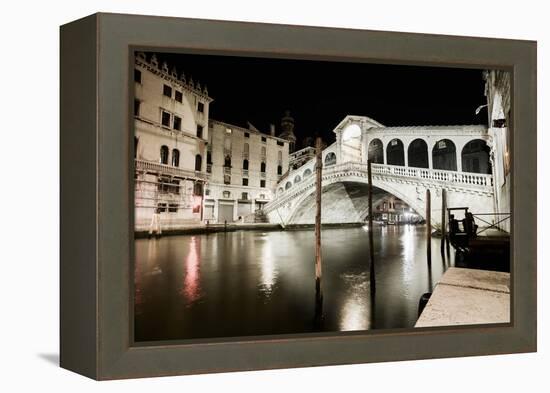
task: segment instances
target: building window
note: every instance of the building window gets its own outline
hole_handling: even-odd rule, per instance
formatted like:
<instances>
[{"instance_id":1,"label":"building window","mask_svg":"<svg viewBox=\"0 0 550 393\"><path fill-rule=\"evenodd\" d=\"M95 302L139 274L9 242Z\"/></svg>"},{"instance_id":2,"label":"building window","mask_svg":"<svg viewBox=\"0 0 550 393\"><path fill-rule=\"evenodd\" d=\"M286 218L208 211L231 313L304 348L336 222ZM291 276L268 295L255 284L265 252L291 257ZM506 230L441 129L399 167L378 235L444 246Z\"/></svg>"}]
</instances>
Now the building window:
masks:
<instances>
[{"instance_id":1,"label":"building window","mask_svg":"<svg viewBox=\"0 0 550 393\"><path fill-rule=\"evenodd\" d=\"M242 200L248 200L248 193L246 192L242 192L241 197Z\"/></svg>"},{"instance_id":2,"label":"building window","mask_svg":"<svg viewBox=\"0 0 550 393\"><path fill-rule=\"evenodd\" d=\"M243 159L243 170L248 170L249 168L249 162L246 158L244 161Z\"/></svg>"},{"instance_id":3,"label":"building window","mask_svg":"<svg viewBox=\"0 0 550 393\"><path fill-rule=\"evenodd\" d=\"M223 198L230 198L231 195L229 191L223 191Z\"/></svg>"},{"instance_id":4,"label":"building window","mask_svg":"<svg viewBox=\"0 0 550 393\"><path fill-rule=\"evenodd\" d=\"M195 196L202 196L203 188L203 184L200 182L195 182L193 191Z\"/></svg>"},{"instance_id":5,"label":"building window","mask_svg":"<svg viewBox=\"0 0 550 393\"><path fill-rule=\"evenodd\" d=\"M226 128L225 132L227 133L225 134L231 135L232 131L230 128Z\"/></svg>"},{"instance_id":6,"label":"building window","mask_svg":"<svg viewBox=\"0 0 550 393\"><path fill-rule=\"evenodd\" d=\"M248 178L243 178L242 181L242 185L244 186L248 186L249 182L248 184Z\"/></svg>"},{"instance_id":7,"label":"building window","mask_svg":"<svg viewBox=\"0 0 550 393\"><path fill-rule=\"evenodd\" d=\"M231 176L226 174L225 176L224 174L224 184L228 185L231 184Z\"/></svg>"},{"instance_id":8,"label":"building window","mask_svg":"<svg viewBox=\"0 0 550 393\"><path fill-rule=\"evenodd\" d=\"M197 154L195 158L195 171L199 171L199 173L202 169L202 156L199 154Z\"/></svg>"},{"instance_id":9,"label":"building window","mask_svg":"<svg viewBox=\"0 0 550 393\"><path fill-rule=\"evenodd\" d=\"M165 203L158 203L157 206L157 213L167 212L167 204Z\"/></svg>"},{"instance_id":10,"label":"building window","mask_svg":"<svg viewBox=\"0 0 550 393\"><path fill-rule=\"evenodd\" d=\"M137 153L139 140L137 136L136 138L134 135L134 158L137 158Z\"/></svg>"},{"instance_id":11,"label":"building window","mask_svg":"<svg viewBox=\"0 0 550 393\"><path fill-rule=\"evenodd\" d=\"M261 157L265 159L266 157L266 149L267 148L263 147L261 149Z\"/></svg>"},{"instance_id":12,"label":"building window","mask_svg":"<svg viewBox=\"0 0 550 393\"><path fill-rule=\"evenodd\" d=\"M208 151L207 154L207 164L212 164L212 155L210 151Z\"/></svg>"},{"instance_id":13,"label":"building window","mask_svg":"<svg viewBox=\"0 0 550 393\"><path fill-rule=\"evenodd\" d=\"M261 172L264 173L266 172L266 164L267 163L263 162L261 164Z\"/></svg>"},{"instance_id":14,"label":"building window","mask_svg":"<svg viewBox=\"0 0 550 393\"><path fill-rule=\"evenodd\" d=\"M267 142L267 138L265 137L261 137L261 141L262 143L266 143Z\"/></svg>"},{"instance_id":15,"label":"building window","mask_svg":"<svg viewBox=\"0 0 550 393\"><path fill-rule=\"evenodd\" d=\"M163 85L163 95L171 98L172 96L172 89L171 87L167 85Z\"/></svg>"},{"instance_id":16,"label":"building window","mask_svg":"<svg viewBox=\"0 0 550 393\"><path fill-rule=\"evenodd\" d=\"M277 175L282 175L282 167L283 166L279 165L277 167Z\"/></svg>"},{"instance_id":17,"label":"building window","mask_svg":"<svg viewBox=\"0 0 550 393\"><path fill-rule=\"evenodd\" d=\"M166 145L162 145L160 151L160 158L161 164L163 164L167 165L168 163L169 150L167 146Z\"/></svg>"},{"instance_id":18,"label":"building window","mask_svg":"<svg viewBox=\"0 0 550 393\"><path fill-rule=\"evenodd\" d=\"M199 125L197 125L197 134L196 132L197 137L202 139L203 137L203 126Z\"/></svg>"},{"instance_id":19,"label":"building window","mask_svg":"<svg viewBox=\"0 0 550 393\"><path fill-rule=\"evenodd\" d=\"M174 203L170 203L168 206L168 212L175 213L178 211L178 205Z\"/></svg>"},{"instance_id":20,"label":"building window","mask_svg":"<svg viewBox=\"0 0 550 393\"><path fill-rule=\"evenodd\" d=\"M177 116L174 116L173 127L176 131L177 130L181 131L181 118Z\"/></svg>"},{"instance_id":21,"label":"building window","mask_svg":"<svg viewBox=\"0 0 550 393\"><path fill-rule=\"evenodd\" d=\"M250 144L246 143L244 145L244 154L247 155L249 154L249 145Z\"/></svg>"},{"instance_id":22,"label":"building window","mask_svg":"<svg viewBox=\"0 0 550 393\"><path fill-rule=\"evenodd\" d=\"M284 142L281 141L277 141L277 145L282 146L284 146Z\"/></svg>"},{"instance_id":23,"label":"building window","mask_svg":"<svg viewBox=\"0 0 550 393\"><path fill-rule=\"evenodd\" d=\"M264 180L260 180L260 186L261 188L265 188L266 186L266 181Z\"/></svg>"},{"instance_id":24,"label":"building window","mask_svg":"<svg viewBox=\"0 0 550 393\"><path fill-rule=\"evenodd\" d=\"M135 99L134 102L134 116L138 117L140 114L140 106L141 102L139 100Z\"/></svg>"},{"instance_id":25,"label":"building window","mask_svg":"<svg viewBox=\"0 0 550 393\"><path fill-rule=\"evenodd\" d=\"M134 71L134 81L141 84L142 82L142 74L140 70L136 69Z\"/></svg>"},{"instance_id":26,"label":"building window","mask_svg":"<svg viewBox=\"0 0 550 393\"><path fill-rule=\"evenodd\" d=\"M198 102L197 111L203 113L204 111L204 104L202 102Z\"/></svg>"},{"instance_id":27,"label":"building window","mask_svg":"<svg viewBox=\"0 0 550 393\"><path fill-rule=\"evenodd\" d=\"M206 189L205 191L205 195L208 196L210 195L210 189Z\"/></svg>"},{"instance_id":28,"label":"building window","mask_svg":"<svg viewBox=\"0 0 550 393\"><path fill-rule=\"evenodd\" d=\"M162 125L166 127L170 127L170 123L171 117L170 113L165 111L162 111L162 116L161 121Z\"/></svg>"},{"instance_id":29,"label":"building window","mask_svg":"<svg viewBox=\"0 0 550 393\"><path fill-rule=\"evenodd\" d=\"M181 103L182 103L183 99L183 95L181 91L177 91L176 89L175 94L175 100Z\"/></svg>"},{"instance_id":30,"label":"building window","mask_svg":"<svg viewBox=\"0 0 550 393\"><path fill-rule=\"evenodd\" d=\"M180 153L178 149L173 149L172 154L172 166L177 167L179 167Z\"/></svg>"},{"instance_id":31,"label":"building window","mask_svg":"<svg viewBox=\"0 0 550 393\"><path fill-rule=\"evenodd\" d=\"M246 138L250 138L250 133L246 132L244 134L245 139Z\"/></svg>"},{"instance_id":32,"label":"building window","mask_svg":"<svg viewBox=\"0 0 550 393\"><path fill-rule=\"evenodd\" d=\"M262 199L262 200L266 199L265 194L259 194L258 199Z\"/></svg>"},{"instance_id":33,"label":"building window","mask_svg":"<svg viewBox=\"0 0 550 393\"><path fill-rule=\"evenodd\" d=\"M278 151L278 161L280 165L282 162L282 151Z\"/></svg>"},{"instance_id":34,"label":"building window","mask_svg":"<svg viewBox=\"0 0 550 393\"><path fill-rule=\"evenodd\" d=\"M230 168L231 166L231 158L228 154L226 157L225 155L224 163L224 167Z\"/></svg>"}]
</instances>

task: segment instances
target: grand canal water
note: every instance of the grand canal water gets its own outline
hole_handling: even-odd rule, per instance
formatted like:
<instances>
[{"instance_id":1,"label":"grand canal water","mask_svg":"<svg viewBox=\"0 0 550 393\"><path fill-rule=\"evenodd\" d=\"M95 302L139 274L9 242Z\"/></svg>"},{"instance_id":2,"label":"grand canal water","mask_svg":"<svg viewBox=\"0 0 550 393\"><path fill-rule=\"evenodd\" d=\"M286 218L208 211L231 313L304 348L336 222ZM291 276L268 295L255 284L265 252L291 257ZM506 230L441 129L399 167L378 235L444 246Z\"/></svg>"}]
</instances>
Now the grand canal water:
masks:
<instances>
[{"instance_id":1,"label":"grand canal water","mask_svg":"<svg viewBox=\"0 0 550 393\"><path fill-rule=\"evenodd\" d=\"M135 243L135 341L148 341L300 333L319 331L350 331L372 329L412 328L417 319L419 298L436 283L446 268L454 264L454 260L443 261L439 254L439 239L432 239L432 269L427 267L425 226L380 226L374 229L376 268L376 295L374 301L370 297L368 232L362 227L322 230L323 278L323 317L320 325L315 323L314 260L314 230L278 231L242 231L201 235L171 236L155 239L138 239Z\"/></svg>"}]
</instances>

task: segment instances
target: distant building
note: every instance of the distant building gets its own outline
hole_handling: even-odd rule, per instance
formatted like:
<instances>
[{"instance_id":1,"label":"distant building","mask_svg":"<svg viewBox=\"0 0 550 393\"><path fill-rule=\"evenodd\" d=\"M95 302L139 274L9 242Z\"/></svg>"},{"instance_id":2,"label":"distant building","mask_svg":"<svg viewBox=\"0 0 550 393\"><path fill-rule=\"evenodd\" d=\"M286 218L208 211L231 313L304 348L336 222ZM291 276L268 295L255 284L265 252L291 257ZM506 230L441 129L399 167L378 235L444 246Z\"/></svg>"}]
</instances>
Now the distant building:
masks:
<instances>
[{"instance_id":1,"label":"distant building","mask_svg":"<svg viewBox=\"0 0 550 393\"><path fill-rule=\"evenodd\" d=\"M208 184L205 191L204 213L204 219L218 223L239 221L244 222L258 222L264 219L261 212L263 205L273 199L276 185L281 176L288 171L289 159L289 141L276 137L273 126L269 135L262 133L249 123L249 127L245 128L210 119L209 126L209 140L207 156L207 162Z\"/></svg>"},{"instance_id":2,"label":"distant building","mask_svg":"<svg viewBox=\"0 0 550 393\"><path fill-rule=\"evenodd\" d=\"M185 226L200 224L202 217L202 198L206 175L205 159L208 130L209 105L212 101L205 85L204 89L190 77L188 81L183 73L179 74L174 68L170 69L166 63L159 65L157 58L154 54L147 60L145 53L138 53L135 60L134 75L135 99L134 104L135 134L134 138L135 164L135 227L137 231L177 229Z\"/></svg>"},{"instance_id":3,"label":"distant building","mask_svg":"<svg viewBox=\"0 0 550 393\"><path fill-rule=\"evenodd\" d=\"M289 152L292 153L295 151L296 145L296 137L294 133L294 127L295 125L294 118L291 116L289 111L286 111L285 114L281 120L281 127L282 131L279 137L288 141L289 141Z\"/></svg>"},{"instance_id":4,"label":"distant building","mask_svg":"<svg viewBox=\"0 0 550 393\"><path fill-rule=\"evenodd\" d=\"M159 64L156 55L146 56L143 52L136 55L134 73L135 99L134 103L135 199L135 231L156 233L209 223L255 222L264 220L261 208L273 198L277 182L288 170L290 141L276 136L275 127L271 126L269 135L262 133L251 124L245 128L209 119L209 105L213 100L208 94L207 89L165 63ZM282 119L283 132L294 144L293 119L288 117Z\"/></svg>"},{"instance_id":5,"label":"distant building","mask_svg":"<svg viewBox=\"0 0 550 393\"><path fill-rule=\"evenodd\" d=\"M374 210L373 219L375 220L384 222L388 224L411 223L415 223L420 217L404 202L400 199L392 195L388 195L381 200L373 209Z\"/></svg>"}]
</instances>

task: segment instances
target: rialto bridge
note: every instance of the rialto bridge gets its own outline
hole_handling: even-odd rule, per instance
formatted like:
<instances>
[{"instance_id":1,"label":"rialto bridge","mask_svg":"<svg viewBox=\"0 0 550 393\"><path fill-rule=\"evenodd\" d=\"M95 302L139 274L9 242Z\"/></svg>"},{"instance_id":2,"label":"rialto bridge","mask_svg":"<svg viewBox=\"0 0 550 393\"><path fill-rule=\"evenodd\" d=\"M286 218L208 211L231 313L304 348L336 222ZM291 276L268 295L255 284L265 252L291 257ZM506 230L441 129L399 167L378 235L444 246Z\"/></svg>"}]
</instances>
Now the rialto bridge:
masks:
<instances>
[{"instance_id":1,"label":"rialto bridge","mask_svg":"<svg viewBox=\"0 0 550 393\"><path fill-rule=\"evenodd\" d=\"M368 190L367 159L372 161L373 201L374 207L388 193L400 198L420 215L426 218L425 199L427 189L431 189L432 225L439 227L441 218L441 190L446 189L447 207L469 207L472 213L490 213L495 211L492 169L492 139L486 127L481 125L451 126L386 127L368 117L348 116L335 128L336 142L323 150L322 195L322 223L337 223L363 222L368 214ZM272 223L289 224L310 224L314 222L315 208L315 160L312 159L297 169L291 171L279 181L274 199L264 207L264 211Z\"/></svg>"}]
</instances>

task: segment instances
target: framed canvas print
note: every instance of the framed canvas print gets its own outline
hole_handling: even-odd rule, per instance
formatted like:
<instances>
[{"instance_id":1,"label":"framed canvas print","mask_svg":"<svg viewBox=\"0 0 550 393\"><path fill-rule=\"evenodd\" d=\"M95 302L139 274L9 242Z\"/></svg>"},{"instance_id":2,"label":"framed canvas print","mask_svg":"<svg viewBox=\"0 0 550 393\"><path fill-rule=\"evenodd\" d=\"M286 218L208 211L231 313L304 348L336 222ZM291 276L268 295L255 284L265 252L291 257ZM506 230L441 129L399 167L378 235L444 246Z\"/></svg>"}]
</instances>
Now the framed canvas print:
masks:
<instances>
[{"instance_id":1,"label":"framed canvas print","mask_svg":"<svg viewBox=\"0 0 550 393\"><path fill-rule=\"evenodd\" d=\"M111 14L98 14L61 26L61 366L96 379L107 379L536 351L536 165L536 42Z\"/></svg>"}]
</instances>

